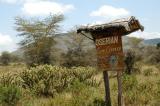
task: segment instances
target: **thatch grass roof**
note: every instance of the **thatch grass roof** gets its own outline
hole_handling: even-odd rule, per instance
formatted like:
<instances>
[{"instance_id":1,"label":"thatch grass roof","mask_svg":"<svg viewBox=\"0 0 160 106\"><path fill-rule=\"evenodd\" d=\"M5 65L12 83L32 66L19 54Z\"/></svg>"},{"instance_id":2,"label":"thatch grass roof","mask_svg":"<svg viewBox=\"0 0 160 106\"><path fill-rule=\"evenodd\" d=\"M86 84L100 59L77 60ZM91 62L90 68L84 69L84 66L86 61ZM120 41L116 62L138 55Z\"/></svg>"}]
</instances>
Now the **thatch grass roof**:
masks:
<instances>
[{"instance_id":1,"label":"thatch grass roof","mask_svg":"<svg viewBox=\"0 0 160 106\"><path fill-rule=\"evenodd\" d=\"M84 32L89 33L105 32L108 33L108 32L111 33L114 31L119 31L119 29L122 33L122 35L126 35L138 30L139 30L143 31L144 29L144 28L134 16L130 16L132 17L126 18L115 20L109 23L105 23L100 25L87 26L83 26L78 29L77 32L78 33Z\"/></svg>"}]
</instances>

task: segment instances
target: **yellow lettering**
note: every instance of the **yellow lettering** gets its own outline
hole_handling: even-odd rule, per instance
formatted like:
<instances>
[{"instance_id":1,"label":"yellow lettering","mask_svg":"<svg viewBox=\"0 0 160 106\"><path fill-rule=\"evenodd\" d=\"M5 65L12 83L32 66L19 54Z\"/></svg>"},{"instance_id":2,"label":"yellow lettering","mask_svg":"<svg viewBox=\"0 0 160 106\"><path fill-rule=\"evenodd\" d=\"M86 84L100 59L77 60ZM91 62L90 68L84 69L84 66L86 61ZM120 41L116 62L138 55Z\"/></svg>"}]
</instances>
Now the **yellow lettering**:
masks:
<instances>
[{"instance_id":1,"label":"yellow lettering","mask_svg":"<svg viewBox=\"0 0 160 106\"><path fill-rule=\"evenodd\" d=\"M98 39L96 39L96 43L97 47L99 45L105 45L114 44L118 43L118 36L111 36L113 37L109 37Z\"/></svg>"}]
</instances>

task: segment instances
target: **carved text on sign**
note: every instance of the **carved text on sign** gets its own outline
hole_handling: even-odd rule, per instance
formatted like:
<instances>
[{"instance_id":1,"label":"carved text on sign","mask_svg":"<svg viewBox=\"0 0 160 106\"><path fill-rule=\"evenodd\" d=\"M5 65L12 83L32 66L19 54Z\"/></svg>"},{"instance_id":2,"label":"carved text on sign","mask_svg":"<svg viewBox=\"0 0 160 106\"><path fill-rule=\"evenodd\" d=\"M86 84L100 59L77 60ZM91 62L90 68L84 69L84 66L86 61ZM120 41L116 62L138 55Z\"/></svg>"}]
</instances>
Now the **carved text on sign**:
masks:
<instances>
[{"instance_id":1,"label":"carved text on sign","mask_svg":"<svg viewBox=\"0 0 160 106\"><path fill-rule=\"evenodd\" d=\"M95 42L97 51L98 61L98 66L103 70L122 70L124 66L123 61L123 54L122 43L121 36L108 36L110 37L105 37L96 39Z\"/></svg>"},{"instance_id":2,"label":"carved text on sign","mask_svg":"<svg viewBox=\"0 0 160 106\"><path fill-rule=\"evenodd\" d=\"M101 45L105 45L118 43L118 36L111 36L113 37L109 37L98 39L96 39L96 46Z\"/></svg>"}]
</instances>

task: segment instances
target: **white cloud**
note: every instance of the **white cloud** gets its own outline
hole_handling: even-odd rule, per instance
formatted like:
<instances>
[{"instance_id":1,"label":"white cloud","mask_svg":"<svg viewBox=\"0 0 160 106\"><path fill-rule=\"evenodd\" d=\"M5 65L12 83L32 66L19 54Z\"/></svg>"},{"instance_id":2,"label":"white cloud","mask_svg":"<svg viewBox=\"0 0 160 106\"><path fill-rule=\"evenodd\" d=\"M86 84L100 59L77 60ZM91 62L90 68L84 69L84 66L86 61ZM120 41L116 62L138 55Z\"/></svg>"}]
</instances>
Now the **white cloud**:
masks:
<instances>
[{"instance_id":1,"label":"white cloud","mask_svg":"<svg viewBox=\"0 0 160 106\"><path fill-rule=\"evenodd\" d=\"M18 3L22 3L31 2L35 2L46 1L50 1L48 0L0 0L0 2L5 3L13 4Z\"/></svg>"},{"instance_id":2,"label":"white cloud","mask_svg":"<svg viewBox=\"0 0 160 106\"><path fill-rule=\"evenodd\" d=\"M3 46L9 45L9 44L13 42L13 41L9 35L4 35L0 34L0 45Z\"/></svg>"},{"instance_id":3,"label":"white cloud","mask_svg":"<svg viewBox=\"0 0 160 106\"><path fill-rule=\"evenodd\" d=\"M136 32L129 35L130 36L139 38L148 39L160 38L160 32Z\"/></svg>"},{"instance_id":4,"label":"white cloud","mask_svg":"<svg viewBox=\"0 0 160 106\"><path fill-rule=\"evenodd\" d=\"M69 11L74 9L74 6L70 4L64 5L66 4L61 4L56 2L46 1L42 1L38 2L28 2L24 3L22 10L25 14L33 16L40 15L47 15L51 13L56 14L62 14L66 12L70 12Z\"/></svg>"},{"instance_id":5,"label":"white cloud","mask_svg":"<svg viewBox=\"0 0 160 106\"><path fill-rule=\"evenodd\" d=\"M5 3L13 4L17 2L17 0L0 0L0 2Z\"/></svg>"},{"instance_id":6,"label":"white cloud","mask_svg":"<svg viewBox=\"0 0 160 106\"><path fill-rule=\"evenodd\" d=\"M90 16L94 16L106 18L111 20L112 19L119 18L123 16L127 16L131 13L129 11L123 8L116 8L112 6L107 5L103 5L105 6L102 6L97 10L91 12L90 15Z\"/></svg>"},{"instance_id":7,"label":"white cloud","mask_svg":"<svg viewBox=\"0 0 160 106\"><path fill-rule=\"evenodd\" d=\"M5 51L12 51L16 49L17 47L16 43L14 41L9 35L5 35L0 33L0 52Z\"/></svg>"},{"instance_id":8,"label":"white cloud","mask_svg":"<svg viewBox=\"0 0 160 106\"><path fill-rule=\"evenodd\" d=\"M22 8L21 9L23 14L28 15L35 16L39 15L37 16L42 15L47 15L51 13L56 14L63 14L72 10L75 8L74 5L70 4L64 4L60 3L50 0L0 0L1 3L17 4L21 4L22 6Z\"/></svg>"},{"instance_id":9,"label":"white cloud","mask_svg":"<svg viewBox=\"0 0 160 106\"><path fill-rule=\"evenodd\" d=\"M21 0L19 1L26 2L35 2L46 1L50 1L48 0Z\"/></svg>"},{"instance_id":10,"label":"white cloud","mask_svg":"<svg viewBox=\"0 0 160 106\"><path fill-rule=\"evenodd\" d=\"M106 23L102 21L96 21L94 22L93 22L89 24L82 24L85 26L91 26L98 25Z\"/></svg>"}]
</instances>

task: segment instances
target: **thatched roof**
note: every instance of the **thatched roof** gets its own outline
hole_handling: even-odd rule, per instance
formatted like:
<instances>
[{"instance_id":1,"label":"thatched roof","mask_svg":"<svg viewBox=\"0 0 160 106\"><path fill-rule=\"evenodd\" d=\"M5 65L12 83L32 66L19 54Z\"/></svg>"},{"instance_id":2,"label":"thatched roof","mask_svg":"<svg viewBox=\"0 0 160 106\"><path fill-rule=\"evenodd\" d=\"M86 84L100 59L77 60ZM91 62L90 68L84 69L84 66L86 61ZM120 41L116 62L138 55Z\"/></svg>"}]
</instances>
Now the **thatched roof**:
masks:
<instances>
[{"instance_id":1,"label":"thatched roof","mask_svg":"<svg viewBox=\"0 0 160 106\"><path fill-rule=\"evenodd\" d=\"M144 29L144 28L134 16L130 16L132 17L120 19L113 21L112 22L99 25L88 26L84 26L80 27L77 31L77 33L85 32L88 33L92 33L97 32L95 33L100 32L110 32L110 33L114 31L120 30L122 31L122 35L126 35L131 33L140 29L142 32Z\"/></svg>"}]
</instances>

